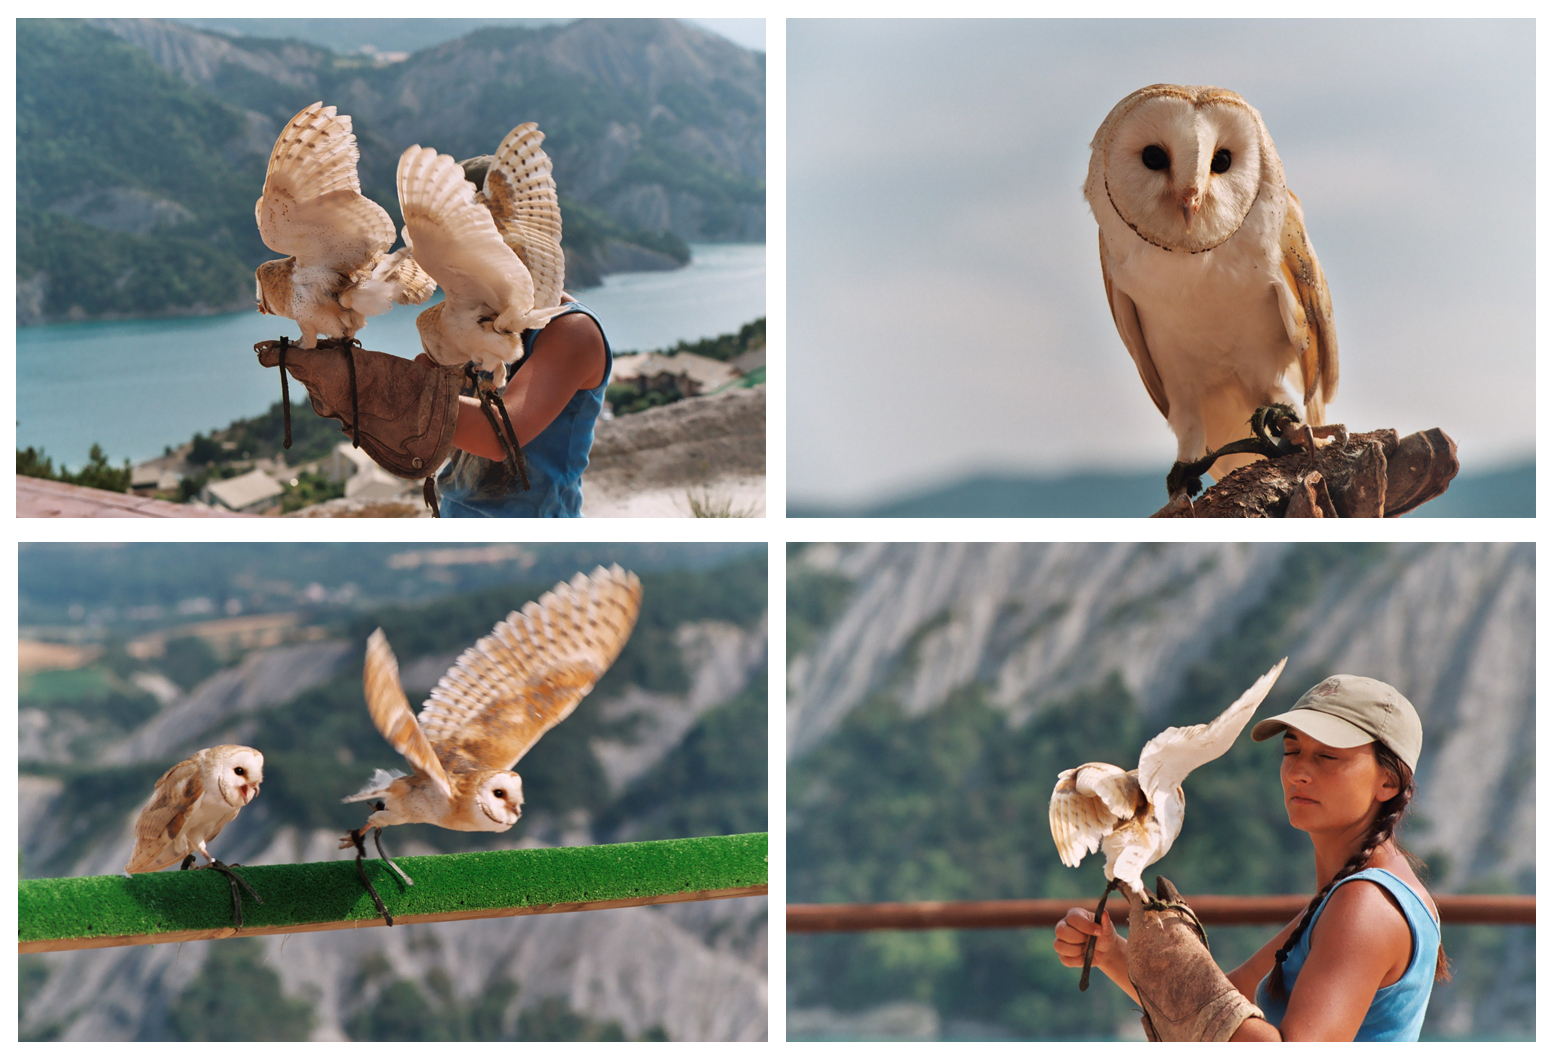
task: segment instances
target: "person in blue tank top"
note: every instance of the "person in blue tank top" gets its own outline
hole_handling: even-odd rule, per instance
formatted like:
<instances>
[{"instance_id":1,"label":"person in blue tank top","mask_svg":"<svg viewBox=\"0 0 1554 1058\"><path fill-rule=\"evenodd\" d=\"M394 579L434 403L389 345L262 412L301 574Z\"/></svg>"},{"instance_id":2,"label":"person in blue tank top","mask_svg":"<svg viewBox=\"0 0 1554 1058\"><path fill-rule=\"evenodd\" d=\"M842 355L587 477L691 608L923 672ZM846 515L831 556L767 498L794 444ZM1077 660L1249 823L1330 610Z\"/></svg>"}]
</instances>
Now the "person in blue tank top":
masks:
<instances>
[{"instance_id":1,"label":"person in blue tank top","mask_svg":"<svg viewBox=\"0 0 1554 1058\"><path fill-rule=\"evenodd\" d=\"M437 479L442 517L582 517L582 480L612 366L612 353L597 317L583 305L563 294L568 311L551 319L542 329L523 333L523 355L511 369L502 397L520 444L528 478L528 488L504 466L502 447L476 397L462 396L453 438L454 455Z\"/></svg>"},{"instance_id":2,"label":"person in blue tank top","mask_svg":"<svg viewBox=\"0 0 1554 1058\"><path fill-rule=\"evenodd\" d=\"M1224 975L1264 1016L1246 1018L1230 1038L1236 1041L1417 1041L1434 981L1449 979L1436 908L1395 834L1415 790L1414 773L1422 747L1422 728L1412 704L1392 686L1366 677L1336 675L1313 687L1286 713L1259 722L1251 732L1254 742L1282 735L1281 785L1290 824L1312 838L1319 889L1302 913L1242 965ZM1105 914L1097 923L1090 911L1075 907L1058 926L1054 946L1066 965L1080 966L1085 940L1097 937L1094 963L1137 1000L1127 972L1126 945Z\"/></svg>"}]
</instances>

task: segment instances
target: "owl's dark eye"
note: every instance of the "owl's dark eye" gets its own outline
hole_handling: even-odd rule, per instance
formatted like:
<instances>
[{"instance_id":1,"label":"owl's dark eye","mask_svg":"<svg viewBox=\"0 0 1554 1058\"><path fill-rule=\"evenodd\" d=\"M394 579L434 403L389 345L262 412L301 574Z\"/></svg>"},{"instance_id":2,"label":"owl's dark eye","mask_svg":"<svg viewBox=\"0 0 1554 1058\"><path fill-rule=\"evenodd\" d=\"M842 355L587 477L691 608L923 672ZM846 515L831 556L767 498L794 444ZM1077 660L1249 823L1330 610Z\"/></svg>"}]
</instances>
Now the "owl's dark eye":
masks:
<instances>
[{"instance_id":1,"label":"owl's dark eye","mask_svg":"<svg viewBox=\"0 0 1554 1058\"><path fill-rule=\"evenodd\" d=\"M497 789L493 791L495 797L499 799L505 799L505 791L501 789Z\"/></svg>"},{"instance_id":2,"label":"owl's dark eye","mask_svg":"<svg viewBox=\"0 0 1554 1058\"><path fill-rule=\"evenodd\" d=\"M239 766L234 769L236 775L241 776L246 776L245 768Z\"/></svg>"},{"instance_id":3,"label":"owl's dark eye","mask_svg":"<svg viewBox=\"0 0 1554 1058\"><path fill-rule=\"evenodd\" d=\"M1219 149L1213 156L1211 162L1211 171L1217 174L1221 174L1225 172L1230 168L1232 160L1230 152L1225 149Z\"/></svg>"},{"instance_id":4,"label":"owl's dark eye","mask_svg":"<svg viewBox=\"0 0 1554 1058\"><path fill-rule=\"evenodd\" d=\"M1152 144L1143 149L1141 157L1144 165L1151 170L1159 170L1168 168L1170 164L1170 158L1164 149L1158 145Z\"/></svg>"}]
</instances>

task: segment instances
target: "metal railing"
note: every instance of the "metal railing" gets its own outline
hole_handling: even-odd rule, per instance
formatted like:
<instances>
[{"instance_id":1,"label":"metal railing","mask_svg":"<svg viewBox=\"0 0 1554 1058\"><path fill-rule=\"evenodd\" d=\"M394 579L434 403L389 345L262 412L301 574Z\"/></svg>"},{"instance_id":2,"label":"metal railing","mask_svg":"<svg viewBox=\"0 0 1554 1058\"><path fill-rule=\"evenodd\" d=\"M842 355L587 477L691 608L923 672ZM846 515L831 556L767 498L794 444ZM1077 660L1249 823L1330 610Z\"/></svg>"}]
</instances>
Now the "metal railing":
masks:
<instances>
[{"instance_id":1,"label":"metal railing","mask_svg":"<svg viewBox=\"0 0 1554 1058\"><path fill-rule=\"evenodd\" d=\"M851 904L790 904L786 908L788 933L851 932L877 930L981 929L1052 927L1074 906L1094 907L1094 903L1071 899L1006 900ZM1310 895L1247 896L1196 895L1183 897L1206 926L1285 924L1303 911ZM1443 924L1535 924L1535 896L1514 895L1440 895L1433 896ZM1125 923L1128 916L1128 903L1114 898L1106 907L1114 922Z\"/></svg>"}]
</instances>

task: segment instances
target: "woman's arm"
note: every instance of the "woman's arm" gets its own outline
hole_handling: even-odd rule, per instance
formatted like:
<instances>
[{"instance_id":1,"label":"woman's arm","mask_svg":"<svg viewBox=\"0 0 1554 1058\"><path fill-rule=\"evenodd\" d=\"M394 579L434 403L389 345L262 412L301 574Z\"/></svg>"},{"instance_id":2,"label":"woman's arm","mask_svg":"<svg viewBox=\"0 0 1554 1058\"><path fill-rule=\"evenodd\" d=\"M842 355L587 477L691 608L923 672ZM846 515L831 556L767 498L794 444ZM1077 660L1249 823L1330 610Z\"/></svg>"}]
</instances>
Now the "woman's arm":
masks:
<instances>
[{"instance_id":1,"label":"woman's arm","mask_svg":"<svg viewBox=\"0 0 1554 1058\"><path fill-rule=\"evenodd\" d=\"M510 378L502 396L521 445L527 445L549 426L577 391L595 388L605 379L605 349L603 337L596 323L584 313L574 312L553 318L537 335L527 364ZM499 462L505 455L476 397L461 397L454 437L455 447Z\"/></svg>"},{"instance_id":2,"label":"woman's arm","mask_svg":"<svg viewBox=\"0 0 1554 1058\"><path fill-rule=\"evenodd\" d=\"M1353 1041L1378 989L1399 980L1406 970L1412 953L1412 935L1401 912L1380 886L1352 883L1336 888L1312 930L1311 949L1291 993L1285 1015L1278 1030L1251 1019L1234 1038L1249 1040L1282 1038L1287 1041Z\"/></svg>"},{"instance_id":3,"label":"woman's arm","mask_svg":"<svg viewBox=\"0 0 1554 1058\"><path fill-rule=\"evenodd\" d=\"M1126 941L1119 936L1108 915L1104 912L1098 925L1092 912L1075 906L1056 926L1054 948L1064 966L1077 968L1083 965L1083 952L1087 939L1093 935L1097 940L1092 966L1100 970L1137 1003L1138 998L1127 975L1126 954Z\"/></svg>"}]
</instances>

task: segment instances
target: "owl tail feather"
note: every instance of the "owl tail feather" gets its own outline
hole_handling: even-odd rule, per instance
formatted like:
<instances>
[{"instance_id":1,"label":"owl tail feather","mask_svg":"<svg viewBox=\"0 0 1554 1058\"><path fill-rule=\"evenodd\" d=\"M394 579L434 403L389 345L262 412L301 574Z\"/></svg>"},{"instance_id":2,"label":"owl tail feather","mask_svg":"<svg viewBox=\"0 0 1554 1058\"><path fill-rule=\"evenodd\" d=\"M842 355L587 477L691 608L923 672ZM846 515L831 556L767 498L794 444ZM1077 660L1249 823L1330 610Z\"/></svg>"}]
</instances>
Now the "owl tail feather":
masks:
<instances>
[{"instance_id":1,"label":"owl tail feather","mask_svg":"<svg viewBox=\"0 0 1554 1058\"><path fill-rule=\"evenodd\" d=\"M378 768L366 785L357 793L342 799L342 803L350 803L362 801L381 796L388 792L389 786L397 779L408 774L398 770L390 771Z\"/></svg>"}]
</instances>

